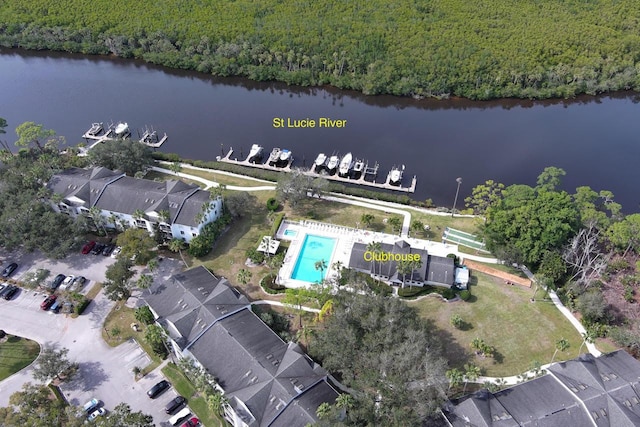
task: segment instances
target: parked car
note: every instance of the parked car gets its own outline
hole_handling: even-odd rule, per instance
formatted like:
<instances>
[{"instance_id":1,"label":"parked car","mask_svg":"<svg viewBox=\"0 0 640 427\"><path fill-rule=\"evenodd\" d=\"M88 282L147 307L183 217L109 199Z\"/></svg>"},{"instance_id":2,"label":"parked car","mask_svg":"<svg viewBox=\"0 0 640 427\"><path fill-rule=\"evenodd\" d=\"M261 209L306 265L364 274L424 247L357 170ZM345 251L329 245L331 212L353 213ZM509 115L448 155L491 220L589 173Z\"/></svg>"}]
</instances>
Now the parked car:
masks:
<instances>
[{"instance_id":1,"label":"parked car","mask_svg":"<svg viewBox=\"0 0 640 427\"><path fill-rule=\"evenodd\" d=\"M116 246L117 245L112 244L108 244L103 248L102 253L102 255L105 256L110 256L111 254L114 250Z\"/></svg>"},{"instance_id":2,"label":"parked car","mask_svg":"<svg viewBox=\"0 0 640 427\"><path fill-rule=\"evenodd\" d=\"M56 290L61 283L65 280L66 276L62 274L58 274L53 280L50 285L50 289L52 292Z\"/></svg>"},{"instance_id":3,"label":"parked car","mask_svg":"<svg viewBox=\"0 0 640 427\"><path fill-rule=\"evenodd\" d=\"M19 289L17 286L13 285L9 285L6 289L3 294L3 298L6 300L11 300L16 293L17 293Z\"/></svg>"},{"instance_id":4,"label":"parked car","mask_svg":"<svg viewBox=\"0 0 640 427\"><path fill-rule=\"evenodd\" d=\"M113 258L116 258L121 251L122 248L119 246L117 246L113 251L111 254L112 259Z\"/></svg>"},{"instance_id":5,"label":"parked car","mask_svg":"<svg viewBox=\"0 0 640 427\"><path fill-rule=\"evenodd\" d=\"M172 414L176 411L186 402L185 398L181 396L177 396L168 403L165 408L165 412L168 414Z\"/></svg>"},{"instance_id":6,"label":"parked car","mask_svg":"<svg viewBox=\"0 0 640 427\"><path fill-rule=\"evenodd\" d=\"M176 426L180 424L180 423L191 415L190 409L187 407L185 407L169 419L169 423L174 426Z\"/></svg>"},{"instance_id":7,"label":"parked car","mask_svg":"<svg viewBox=\"0 0 640 427\"><path fill-rule=\"evenodd\" d=\"M103 243L96 243L92 250L91 251L92 254L97 255L101 253L105 246Z\"/></svg>"},{"instance_id":8,"label":"parked car","mask_svg":"<svg viewBox=\"0 0 640 427\"><path fill-rule=\"evenodd\" d=\"M97 418L106 414L106 410L103 408L98 408L89 415L88 418L89 421L93 421Z\"/></svg>"},{"instance_id":9,"label":"parked car","mask_svg":"<svg viewBox=\"0 0 640 427\"><path fill-rule=\"evenodd\" d=\"M18 264L16 263L11 263L2 271L1 275L3 278L7 278L11 276L14 271L18 268Z\"/></svg>"},{"instance_id":10,"label":"parked car","mask_svg":"<svg viewBox=\"0 0 640 427\"><path fill-rule=\"evenodd\" d=\"M81 249L82 254L87 254L92 251L92 250L96 244L96 242L95 241L91 241L89 242L83 246L82 251Z\"/></svg>"},{"instance_id":11,"label":"parked car","mask_svg":"<svg viewBox=\"0 0 640 427\"><path fill-rule=\"evenodd\" d=\"M199 425L200 423L198 418L196 417L192 417L183 424L182 425L181 427L195 427Z\"/></svg>"},{"instance_id":12,"label":"parked car","mask_svg":"<svg viewBox=\"0 0 640 427\"><path fill-rule=\"evenodd\" d=\"M72 285L71 285L73 289L77 291L81 289L87 281L87 279L83 276L78 276L74 278Z\"/></svg>"},{"instance_id":13,"label":"parked car","mask_svg":"<svg viewBox=\"0 0 640 427\"><path fill-rule=\"evenodd\" d=\"M164 391L170 387L170 383L166 380L162 380L156 384L150 389L147 392L148 397L152 398L152 399L156 397L162 393Z\"/></svg>"},{"instance_id":14,"label":"parked car","mask_svg":"<svg viewBox=\"0 0 640 427\"><path fill-rule=\"evenodd\" d=\"M87 413L88 414L93 412L99 407L100 403L99 399L93 398L92 399L86 402L83 406L83 411Z\"/></svg>"},{"instance_id":15,"label":"parked car","mask_svg":"<svg viewBox=\"0 0 640 427\"><path fill-rule=\"evenodd\" d=\"M71 275L65 278L60 285L60 290L64 290L71 286L75 278L75 276Z\"/></svg>"},{"instance_id":16,"label":"parked car","mask_svg":"<svg viewBox=\"0 0 640 427\"><path fill-rule=\"evenodd\" d=\"M2 297L7 290L7 284L0 284L0 297Z\"/></svg>"},{"instance_id":17,"label":"parked car","mask_svg":"<svg viewBox=\"0 0 640 427\"><path fill-rule=\"evenodd\" d=\"M41 303L40 307L41 309L46 311L47 310L54 304L57 298L57 296L55 295L50 295Z\"/></svg>"}]
</instances>

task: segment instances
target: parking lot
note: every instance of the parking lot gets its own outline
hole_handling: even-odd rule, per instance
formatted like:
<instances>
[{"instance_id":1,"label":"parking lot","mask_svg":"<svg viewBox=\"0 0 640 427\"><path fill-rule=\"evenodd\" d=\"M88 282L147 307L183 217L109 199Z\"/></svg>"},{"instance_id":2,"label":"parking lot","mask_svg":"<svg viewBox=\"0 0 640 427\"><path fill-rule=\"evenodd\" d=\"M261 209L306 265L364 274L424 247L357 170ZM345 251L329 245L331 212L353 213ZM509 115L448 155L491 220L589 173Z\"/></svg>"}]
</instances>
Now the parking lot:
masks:
<instances>
[{"instance_id":1,"label":"parking lot","mask_svg":"<svg viewBox=\"0 0 640 427\"><path fill-rule=\"evenodd\" d=\"M121 402L126 402L135 411L140 411L153 416L155 425L169 425L165 422L170 417L164 413L163 407L176 395L172 388L153 400L147 397L146 391L162 378L159 368L138 381L134 380L133 367L145 367L149 362L149 357L134 340L113 348L109 347L101 337L104 320L115 304L100 292L83 314L75 319L69 316L41 310L40 304L48 294L33 290L21 289L10 302L0 298L0 328L11 334L22 336L44 344L69 348L69 359L79 363L79 374L61 386L64 394L70 403L80 406L92 398L99 399L107 410L111 410ZM89 289L95 281L103 281L107 266L116 261L112 258L99 255L74 254L63 260L48 260L39 254L11 254L0 252L2 267L13 261L20 265L11 278L18 280L29 271L43 267L51 271L50 280L57 274L83 275L91 280L84 288ZM7 406L11 394L21 389L25 382L34 382L29 367L0 382L0 406ZM179 263L168 260L162 263L157 274L158 279L164 280L177 270Z\"/></svg>"}]
</instances>

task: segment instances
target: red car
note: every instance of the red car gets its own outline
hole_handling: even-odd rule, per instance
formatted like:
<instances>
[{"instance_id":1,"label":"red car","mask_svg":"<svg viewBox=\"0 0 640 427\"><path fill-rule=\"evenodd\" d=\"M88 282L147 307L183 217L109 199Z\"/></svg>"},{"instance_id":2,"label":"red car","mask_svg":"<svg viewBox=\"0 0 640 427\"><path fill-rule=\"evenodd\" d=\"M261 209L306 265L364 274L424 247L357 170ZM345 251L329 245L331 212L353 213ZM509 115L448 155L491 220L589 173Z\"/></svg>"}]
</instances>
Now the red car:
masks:
<instances>
[{"instance_id":1,"label":"red car","mask_svg":"<svg viewBox=\"0 0 640 427\"><path fill-rule=\"evenodd\" d=\"M183 423L181 427L195 427L200 425L199 419L197 417L193 417L184 423Z\"/></svg>"},{"instance_id":2,"label":"red car","mask_svg":"<svg viewBox=\"0 0 640 427\"><path fill-rule=\"evenodd\" d=\"M55 295L50 295L41 303L40 307L41 309L46 311L47 310L54 304L57 298L57 296Z\"/></svg>"},{"instance_id":3,"label":"red car","mask_svg":"<svg viewBox=\"0 0 640 427\"><path fill-rule=\"evenodd\" d=\"M96 243L95 241L91 241L89 242L83 246L82 250L82 254L87 254L95 247Z\"/></svg>"}]
</instances>

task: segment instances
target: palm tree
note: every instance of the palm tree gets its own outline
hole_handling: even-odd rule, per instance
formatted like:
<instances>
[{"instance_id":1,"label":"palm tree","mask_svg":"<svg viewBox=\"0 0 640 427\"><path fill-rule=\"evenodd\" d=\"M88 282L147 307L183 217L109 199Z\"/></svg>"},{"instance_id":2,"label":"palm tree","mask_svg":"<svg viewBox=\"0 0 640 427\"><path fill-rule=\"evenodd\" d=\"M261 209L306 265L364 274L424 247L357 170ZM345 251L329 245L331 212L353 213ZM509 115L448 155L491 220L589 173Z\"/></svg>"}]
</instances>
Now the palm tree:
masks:
<instances>
[{"instance_id":1,"label":"palm tree","mask_svg":"<svg viewBox=\"0 0 640 427\"><path fill-rule=\"evenodd\" d=\"M585 333L582 333L582 336L583 340L578 352L578 356L580 356L582 348L586 343L592 344L596 341L595 340L597 337L593 328L587 328Z\"/></svg>"},{"instance_id":2,"label":"palm tree","mask_svg":"<svg viewBox=\"0 0 640 427\"><path fill-rule=\"evenodd\" d=\"M102 216L101 211L98 207L94 206L89 209L89 216L93 222L96 229L102 228L103 232L107 235L107 233L106 229L104 225L104 219Z\"/></svg>"},{"instance_id":3,"label":"palm tree","mask_svg":"<svg viewBox=\"0 0 640 427\"><path fill-rule=\"evenodd\" d=\"M452 387L456 387L458 386L463 382L464 378L464 374L459 369L455 368L452 369L447 371L446 371L445 375L449 381L449 391Z\"/></svg>"},{"instance_id":4,"label":"palm tree","mask_svg":"<svg viewBox=\"0 0 640 427\"><path fill-rule=\"evenodd\" d=\"M337 261L332 264L332 268L337 272L338 284L342 276L342 271L344 267L343 263L341 261Z\"/></svg>"},{"instance_id":5,"label":"palm tree","mask_svg":"<svg viewBox=\"0 0 640 427\"><path fill-rule=\"evenodd\" d=\"M413 268L411 264L413 262L406 259L400 259L402 260L396 262L396 268L398 272L398 273L402 274L402 288L404 288L405 287L406 275L413 272Z\"/></svg>"},{"instance_id":6,"label":"palm tree","mask_svg":"<svg viewBox=\"0 0 640 427\"><path fill-rule=\"evenodd\" d=\"M323 403L319 405L316 411L316 415L320 420L327 419L331 413L332 412L332 408L330 404L326 402L323 402Z\"/></svg>"},{"instance_id":7,"label":"palm tree","mask_svg":"<svg viewBox=\"0 0 640 427\"><path fill-rule=\"evenodd\" d=\"M424 225L421 221L417 220L413 220L411 224L411 230L416 233L421 232L419 231L424 231Z\"/></svg>"},{"instance_id":8,"label":"palm tree","mask_svg":"<svg viewBox=\"0 0 640 427\"><path fill-rule=\"evenodd\" d=\"M566 351L569 347L570 346L568 340L564 339L566 338L560 338L556 343L556 347L552 358L550 363L553 363L553 361L558 351Z\"/></svg>"},{"instance_id":9,"label":"palm tree","mask_svg":"<svg viewBox=\"0 0 640 427\"><path fill-rule=\"evenodd\" d=\"M361 221L365 227L369 227L371 225L375 218L372 214L367 213L363 213L361 217Z\"/></svg>"},{"instance_id":10,"label":"palm tree","mask_svg":"<svg viewBox=\"0 0 640 427\"><path fill-rule=\"evenodd\" d=\"M465 372L464 373L465 385L464 383L463 395L466 391L466 387L468 382L477 380L481 373L481 372L480 368L472 364L465 364L464 367Z\"/></svg>"},{"instance_id":11,"label":"palm tree","mask_svg":"<svg viewBox=\"0 0 640 427\"><path fill-rule=\"evenodd\" d=\"M238 271L237 276L237 280L244 285L246 285L250 280L252 276L251 272L245 269L242 269Z\"/></svg>"},{"instance_id":12,"label":"palm tree","mask_svg":"<svg viewBox=\"0 0 640 427\"><path fill-rule=\"evenodd\" d=\"M138 288L143 289L145 289L149 287L153 282L153 277L149 275L142 274L139 278L136 284Z\"/></svg>"},{"instance_id":13,"label":"palm tree","mask_svg":"<svg viewBox=\"0 0 640 427\"><path fill-rule=\"evenodd\" d=\"M187 268L189 267L187 263L184 258L182 251L185 247L185 243L180 239L176 238L174 238L169 242L168 247L168 249L173 252L178 252L180 255L183 262Z\"/></svg>"},{"instance_id":14,"label":"palm tree","mask_svg":"<svg viewBox=\"0 0 640 427\"><path fill-rule=\"evenodd\" d=\"M327 263L323 258L322 260L316 261L314 266L316 270L320 271L320 279L319 283L323 281L324 276L323 274L327 267Z\"/></svg>"},{"instance_id":15,"label":"palm tree","mask_svg":"<svg viewBox=\"0 0 640 427\"><path fill-rule=\"evenodd\" d=\"M160 210L158 213L158 218L161 222L166 223L168 224L170 220L170 212L167 210Z\"/></svg>"},{"instance_id":16,"label":"palm tree","mask_svg":"<svg viewBox=\"0 0 640 427\"><path fill-rule=\"evenodd\" d=\"M343 410L345 413L354 408L355 405L354 398L349 394L344 393L339 395L336 399L335 404L336 408Z\"/></svg>"},{"instance_id":17,"label":"palm tree","mask_svg":"<svg viewBox=\"0 0 640 427\"><path fill-rule=\"evenodd\" d=\"M135 220L144 220L145 216L145 212L144 211L140 209L136 209L133 213L132 215ZM137 224L136 225L137 227Z\"/></svg>"},{"instance_id":18,"label":"palm tree","mask_svg":"<svg viewBox=\"0 0 640 427\"><path fill-rule=\"evenodd\" d=\"M177 175L182 169L180 162L173 162L169 165L169 169Z\"/></svg>"},{"instance_id":19,"label":"palm tree","mask_svg":"<svg viewBox=\"0 0 640 427\"><path fill-rule=\"evenodd\" d=\"M224 408L227 403L227 399L217 390L210 394L207 394L206 399L207 404L212 411L218 415L222 416L224 413Z\"/></svg>"}]
</instances>

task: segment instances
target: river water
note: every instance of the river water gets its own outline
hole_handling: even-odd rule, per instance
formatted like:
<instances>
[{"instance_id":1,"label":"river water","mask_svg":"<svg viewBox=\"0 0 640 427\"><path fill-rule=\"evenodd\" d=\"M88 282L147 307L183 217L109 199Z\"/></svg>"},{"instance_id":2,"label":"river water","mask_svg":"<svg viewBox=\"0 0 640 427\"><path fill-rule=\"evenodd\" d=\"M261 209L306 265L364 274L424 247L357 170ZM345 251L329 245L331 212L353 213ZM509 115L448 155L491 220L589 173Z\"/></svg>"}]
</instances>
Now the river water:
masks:
<instances>
[{"instance_id":1,"label":"river water","mask_svg":"<svg viewBox=\"0 0 640 427\"><path fill-rule=\"evenodd\" d=\"M439 205L452 206L458 176L463 180L457 207L462 208L462 198L471 193L472 187L490 178L508 184L520 183L533 185L538 174L547 166L559 166L567 171L562 187L572 192L580 184L612 191L626 212L638 211L640 196L636 186L640 181L640 108L638 95L628 94L580 98L576 100L536 102L508 100L488 102L416 100L386 96L374 97L332 89L291 87L281 84L252 82L238 78L218 79L195 73L169 70L135 61L61 54L0 50L0 113L9 123L4 140L15 142L15 127L26 120L40 123L66 137L68 143L77 144L92 122L127 121L134 132L148 125L170 136L161 151L177 153L183 157L212 160L231 147L246 156L251 145L258 142L268 150L275 146L292 149L297 165L309 165L318 153L347 152L380 163L383 177L393 165L406 165L405 178L417 175L418 183L414 199L432 198ZM274 128L273 118L316 120L315 128ZM319 118L347 121L344 128L319 128Z\"/></svg>"}]
</instances>

